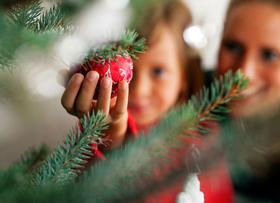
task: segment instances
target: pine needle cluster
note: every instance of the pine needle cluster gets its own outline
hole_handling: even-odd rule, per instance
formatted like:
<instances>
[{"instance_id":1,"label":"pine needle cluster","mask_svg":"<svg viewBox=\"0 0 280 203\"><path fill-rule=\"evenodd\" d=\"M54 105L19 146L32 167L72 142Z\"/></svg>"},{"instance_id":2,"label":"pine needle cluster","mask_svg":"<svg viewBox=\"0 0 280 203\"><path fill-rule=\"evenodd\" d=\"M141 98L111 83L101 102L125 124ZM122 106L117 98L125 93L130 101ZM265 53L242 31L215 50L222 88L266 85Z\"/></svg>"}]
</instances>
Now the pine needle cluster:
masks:
<instances>
[{"instance_id":1,"label":"pine needle cluster","mask_svg":"<svg viewBox=\"0 0 280 203\"><path fill-rule=\"evenodd\" d=\"M122 55L120 56L126 57L128 54L132 59L137 59L137 54L142 53L145 51L145 40L144 38L140 38L138 34L134 31L133 31L128 30L121 34L121 35L119 40L114 42L110 42L100 46L101 47L91 50L85 60L84 64L91 64L91 61L94 61L98 63L104 63L105 61L114 60L117 55Z\"/></svg>"},{"instance_id":2,"label":"pine needle cluster","mask_svg":"<svg viewBox=\"0 0 280 203\"><path fill-rule=\"evenodd\" d=\"M0 39L0 67L2 70L6 69L11 70L15 67L12 61L16 50L23 45L34 45L37 47L43 48L47 47L65 32L71 32L74 28L69 17L77 12L77 7L81 7L87 5L90 1L82 1L78 3L67 1L62 1L61 3L53 5L50 9L45 10L42 6L42 2L39 0L34 0L27 4L22 4L18 3L13 5L7 12L0 13L0 24L1 28ZM90 52L85 62L93 58L98 61L114 59L115 55L120 55L124 56L128 54L131 57L135 59L137 58L136 54L144 52L145 40L139 37L135 31L125 31L120 37L120 39L114 42L109 42Z\"/></svg>"},{"instance_id":3,"label":"pine needle cluster","mask_svg":"<svg viewBox=\"0 0 280 203\"><path fill-rule=\"evenodd\" d=\"M188 143L184 140L188 138L199 139L201 137L194 137L193 132L199 132L205 135L212 130L201 125L201 121L222 121L230 110L224 106L229 105L231 101L238 99L240 92L247 86L247 81L242 75L240 71L234 73L228 72L225 77L215 81L209 90L205 89L197 96L192 98L187 104L173 111L154 129L147 135L142 134L138 140L129 143L119 150L109 156L107 161L92 167L89 172L85 174L81 188L84 192L87 191L91 194L88 198L94 200L94 202L129 202L140 198L151 192L160 185L169 184L177 178L183 178L196 170L197 157L191 157L196 154L190 154L187 149ZM158 171L156 179L154 176L154 171ZM89 192L97 189L96 193ZM208 98L211 94L213 97Z\"/></svg>"},{"instance_id":4,"label":"pine needle cluster","mask_svg":"<svg viewBox=\"0 0 280 203\"><path fill-rule=\"evenodd\" d=\"M15 53L20 47L25 46L33 46L43 48L47 47L57 39L67 28L65 21L65 17L61 11L61 5L55 5L51 8L45 11L40 0L35 0L25 4L19 2L14 4L8 9L0 11L0 24L1 28L0 39L0 68L3 70L12 70L16 67L13 63Z\"/></svg>"},{"instance_id":5,"label":"pine needle cluster","mask_svg":"<svg viewBox=\"0 0 280 203\"><path fill-rule=\"evenodd\" d=\"M93 112L92 116L85 115L81 121L81 129L78 127L75 128L67 135L63 145L59 145L51 155L46 159L44 163L36 172L32 181L36 185L43 185L52 182L65 184L72 181L79 175L86 164L90 158L94 156L94 150L92 149L92 145L97 147L103 143L104 136L103 132L107 127L107 123L105 117L102 113L98 112L96 114Z\"/></svg>"},{"instance_id":6,"label":"pine needle cluster","mask_svg":"<svg viewBox=\"0 0 280 203\"><path fill-rule=\"evenodd\" d=\"M198 96L194 97L185 105L174 110L155 128L147 135L142 134L139 139L128 142L119 149L108 153L107 161L101 161L90 167L88 171L83 171L88 159L95 156L92 146L102 145L106 137L103 133L107 126L107 122L103 114L93 112L91 116L85 116L81 121L81 126L76 127L67 135L63 144L56 147L52 154L43 148L27 154L23 159L6 170L0 170L0 201L5 203L28 202L117 202L128 202L140 199L159 185L167 184L179 177L183 177L194 171L196 158L187 153L189 144L183 140L194 137L194 131L207 136L211 130L202 123L206 121L221 121L229 111L228 106L231 101L238 98L240 92L245 87L247 82L240 72L226 74L223 78L214 82L210 89L204 89ZM49 44L65 25L64 20L66 12L73 13L75 9L71 6L73 1L67 1L43 13L40 2L34 0L33 4L22 7L14 6L8 16L0 15L0 25L3 30L0 34L0 58L0 66L7 67L8 62L13 56L16 49L26 42L44 45ZM135 32L126 32L120 40L95 50L90 57L112 58L118 54L129 54L133 58L144 50L144 40L139 38ZM55 32L53 36L44 34L50 30ZM154 177L154 171L159 171L159 178ZM84 5L90 1L80 1L79 5ZM63 9L69 8L68 12Z\"/></svg>"},{"instance_id":7,"label":"pine needle cluster","mask_svg":"<svg viewBox=\"0 0 280 203\"><path fill-rule=\"evenodd\" d=\"M154 190L155 186L167 184L178 178L182 178L194 171L197 157L193 157L193 153L186 153L189 144L183 140L187 138L194 138L193 130L206 134L211 130L206 127L201 127L201 122L208 120L220 121L230 111L226 107L231 101L238 98L240 92L246 85L247 81L240 72L233 73L229 72L222 78L214 83L209 90L204 90L185 105L172 111L160 124L147 135L142 134L139 139L129 142L119 149L108 154L106 161L99 162L86 171L77 179L83 165L85 164L88 157L93 155L90 150L89 144L93 142L100 143L100 139L104 139L102 132L106 127L105 117L98 113L80 123L83 125L82 131L77 130L67 135L64 145L56 148L35 171L23 176L19 175L20 168L14 167L6 171L0 171L0 177L6 177L0 186L0 196L8 202L105 202L128 202L139 199ZM159 178L154 178L154 172L159 171ZM32 195L40 191L40 196Z\"/></svg>"}]
</instances>

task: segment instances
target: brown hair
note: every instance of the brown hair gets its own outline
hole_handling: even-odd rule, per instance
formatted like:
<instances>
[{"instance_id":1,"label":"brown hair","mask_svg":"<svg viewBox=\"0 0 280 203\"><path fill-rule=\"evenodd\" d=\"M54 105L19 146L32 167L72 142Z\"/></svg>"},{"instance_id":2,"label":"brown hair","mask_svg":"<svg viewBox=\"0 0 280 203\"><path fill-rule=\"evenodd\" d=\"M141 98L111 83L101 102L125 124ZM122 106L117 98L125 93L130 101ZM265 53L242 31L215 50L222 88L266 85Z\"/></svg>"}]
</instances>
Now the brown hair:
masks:
<instances>
[{"instance_id":1,"label":"brown hair","mask_svg":"<svg viewBox=\"0 0 280 203\"><path fill-rule=\"evenodd\" d=\"M227 17L229 14L233 9L234 8L245 3L245 4L252 3L261 3L270 4L274 6L280 6L280 0L231 0L227 11Z\"/></svg>"},{"instance_id":2,"label":"brown hair","mask_svg":"<svg viewBox=\"0 0 280 203\"><path fill-rule=\"evenodd\" d=\"M186 75L187 89L179 99L184 101L201 89L203 85L203 74L201 68L201 61L200 57L197 52L186 43L183 38L183 33L186 28L192 23L192 18L191 13L189 9L183 1L179 0L164 0L148 8L137 30L140 34L142 36L148 39L148 47L149 45L149 40L157 31L158 25L166 25L172 32L176 41L178 49L179 56L179 60L182 67L183 71Z\"/></svg>"}]
</instances>

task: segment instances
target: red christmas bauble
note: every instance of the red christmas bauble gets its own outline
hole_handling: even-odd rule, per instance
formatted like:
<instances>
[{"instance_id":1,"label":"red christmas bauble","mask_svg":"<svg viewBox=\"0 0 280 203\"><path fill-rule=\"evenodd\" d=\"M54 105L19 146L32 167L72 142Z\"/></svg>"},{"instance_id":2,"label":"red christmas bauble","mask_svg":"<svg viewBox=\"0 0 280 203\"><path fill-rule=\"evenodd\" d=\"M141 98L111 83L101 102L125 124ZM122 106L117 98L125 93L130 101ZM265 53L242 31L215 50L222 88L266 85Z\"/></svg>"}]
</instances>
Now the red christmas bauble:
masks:
<instances>
[{"instance_id":1,"label":"red christmas bauble","mask_svg":"<svg viewBox=\"0 0 280 203\"><path fill-rule=\"evenodd\" d=\"M117 96L118 90L118 83L124 80L129 83L131 80L133 76L133 61L131 57L127 54L125 55L118 55L116 56L112 59L95 59L89 60L84 64L77 67L76 72L82 73L85 77L89 71L95 71L99 73L99 81L104 77L110 77L112 80L112 91L111 98ZM96 92L93 98L97 100L98 96L100 82L98 82Z\"/></svg>"}]
</instances>

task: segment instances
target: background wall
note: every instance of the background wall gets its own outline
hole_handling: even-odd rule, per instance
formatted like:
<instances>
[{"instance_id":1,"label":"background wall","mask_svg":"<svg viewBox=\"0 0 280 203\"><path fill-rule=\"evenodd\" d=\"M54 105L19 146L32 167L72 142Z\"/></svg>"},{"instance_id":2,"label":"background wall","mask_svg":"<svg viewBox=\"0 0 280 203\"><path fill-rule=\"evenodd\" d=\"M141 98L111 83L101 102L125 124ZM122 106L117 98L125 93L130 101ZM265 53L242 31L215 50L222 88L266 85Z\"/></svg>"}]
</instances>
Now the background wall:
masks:
<instances>
[{"instance_id":1,"label":"background wall","mask_svg":"<svg viewBox=\"0 0 280 203\"><path fill-rule=\"evenodd\" d=\"M204 39L204 46L201 46L200 49L203 59L204 69L212 69L216 67L216 58L219 45L220 41L223 24L224 20L224 16L229 2L229 0L185 0L191 9L194 17L194 24L200 28L203 35L201 38L202 42Z\"/></svg>"}]
</instances>

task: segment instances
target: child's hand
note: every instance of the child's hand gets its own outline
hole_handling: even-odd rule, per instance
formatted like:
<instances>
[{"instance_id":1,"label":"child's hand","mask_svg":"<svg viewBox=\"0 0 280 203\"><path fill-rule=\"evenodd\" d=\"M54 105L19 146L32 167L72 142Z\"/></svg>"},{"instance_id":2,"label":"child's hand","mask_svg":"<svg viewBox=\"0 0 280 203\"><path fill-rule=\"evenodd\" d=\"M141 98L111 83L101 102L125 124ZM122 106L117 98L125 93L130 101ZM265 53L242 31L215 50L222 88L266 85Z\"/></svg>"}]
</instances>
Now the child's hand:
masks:
<instances>
[{"instance_id":1,"label":"child's hand","mask_svg":"<svg viewBox=\"0 0 280 203\"><path fill-rule=\"evenodd\" d=\"M119 88L118 93L116 98L111 99L112 82L110 78L106 77L102 78L100 82L99 93L98 100L93 100L93 97L96 90L99 77L98 73L94 71L91 71L87 73L86 77L79 73L74 74L71 78L68 83L61 99L61 103L67 112L80 118L83 114L91 112L93 109L102 111L108 116L109 124L109 129L105 132L109 137L112 141L110 148L115 148L122 144L124 139L127 128L127 121L128 115L127 111L128 97L128 85L126 81L123 81L118 84Z\"/></svg>"}]
</instances>

